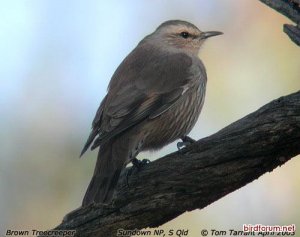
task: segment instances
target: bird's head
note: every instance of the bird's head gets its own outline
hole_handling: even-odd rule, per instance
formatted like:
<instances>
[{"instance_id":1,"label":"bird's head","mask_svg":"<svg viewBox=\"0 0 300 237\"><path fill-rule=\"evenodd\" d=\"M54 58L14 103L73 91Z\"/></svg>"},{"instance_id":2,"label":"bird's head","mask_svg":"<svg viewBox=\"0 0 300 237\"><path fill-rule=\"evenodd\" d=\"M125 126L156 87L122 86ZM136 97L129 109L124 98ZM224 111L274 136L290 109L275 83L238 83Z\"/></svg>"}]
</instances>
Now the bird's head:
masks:
<instances>
[{"instance_id":1,"label":"bird's head","mask_svg":"<svg viewBox=\"0 0 300 237\"><path fill-rule=\"evenodd\" d=\"M210 37L220 35L224 33L216 31L211 31L203 32L194 25L188 22L179 20L170 20L172 21L167 21L161 24L151 36L155 39L156 43L163 47L167 47L176 50L182 50L194 54L198 54L201 46L206 39Z\"/></svg>"}]
</instances>

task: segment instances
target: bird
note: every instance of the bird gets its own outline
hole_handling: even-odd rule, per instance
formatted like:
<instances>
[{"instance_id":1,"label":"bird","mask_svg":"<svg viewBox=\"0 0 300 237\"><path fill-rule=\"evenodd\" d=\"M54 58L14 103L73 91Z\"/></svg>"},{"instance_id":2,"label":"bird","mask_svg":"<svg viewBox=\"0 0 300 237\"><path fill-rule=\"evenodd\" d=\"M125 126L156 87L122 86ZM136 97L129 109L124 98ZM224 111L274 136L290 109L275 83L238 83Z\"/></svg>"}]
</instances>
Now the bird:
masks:
<instances>
[{"instance_id":1,"label":"bird","mask_svg":"<svg viewBox=\"0 0 300 237\"><path fill-rule=\"evenodd\" d=\"M92 150L99 147L98 155L93 175L82 202L82 206L87 206L94 203L108 204L112 202L115 189L121 172L131 161L136 167L143 162L135 158L140 152L150 150L157 150L174 141L181 138L184 142L193 140L187 136L194 126L199 116L204 103L207 80L206 70L198 55L201 47L207 38L223 34L218 31L209 31L203 32L190 22L179 20L169 20L159 25L154 32L143 38L133 50L121 63L112 76L107 89L107 93L100 104L92 124L92 129L80 155L81 157L90 146Z\"/></svg>"}]
</instances>

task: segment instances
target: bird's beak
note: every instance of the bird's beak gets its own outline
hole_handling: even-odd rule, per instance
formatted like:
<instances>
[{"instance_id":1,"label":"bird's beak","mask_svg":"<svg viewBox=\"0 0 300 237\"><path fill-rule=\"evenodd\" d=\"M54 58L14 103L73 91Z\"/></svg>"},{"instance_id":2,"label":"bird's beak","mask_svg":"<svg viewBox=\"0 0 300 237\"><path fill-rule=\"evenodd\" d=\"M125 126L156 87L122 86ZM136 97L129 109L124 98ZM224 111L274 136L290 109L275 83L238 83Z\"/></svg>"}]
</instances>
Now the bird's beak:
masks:
<instances>
[{"instance_id":1,"label":"bird's beak","mask_svg":"<svg viewBox=\"0 0 300 237\"><path fill-rule=\"evenodd\" d=\"M200 36L201 39L205 39L211 37L219 35L221 35L224 33L217 31L209 31L207 32L203 32Z\"/></svg>"}]
</instances>

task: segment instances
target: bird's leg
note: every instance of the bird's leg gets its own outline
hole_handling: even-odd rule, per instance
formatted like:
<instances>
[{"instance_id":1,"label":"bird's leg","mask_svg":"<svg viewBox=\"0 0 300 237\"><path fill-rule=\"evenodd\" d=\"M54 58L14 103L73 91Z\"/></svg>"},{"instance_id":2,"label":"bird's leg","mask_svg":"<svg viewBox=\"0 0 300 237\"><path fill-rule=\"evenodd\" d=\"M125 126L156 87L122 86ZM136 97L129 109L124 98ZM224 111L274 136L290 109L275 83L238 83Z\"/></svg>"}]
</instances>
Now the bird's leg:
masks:
<instances>
[{"instance_id":1,"label":"bird's leg","mask_svg":"<svg viewBox=\"0 0 300 237\"><path fill-rule=\"evenodd\" d=\"M129 186L128 179L131 174L135 171L139 171L142 167L151 162L150 161L149 159L138 160L136 157L131 160L133 166L130 168L129 169L126 175L126 181L128 188Z\"/></svg>"},{"instance_id":2,"label":"bird's leg","mask_svg":"<svg viewBox=\"0 0 300 237\"><path fill-rule=\"evenodd\" d=\"M188 136L184 136L182 137L181 138L182 142L178 142L177 145L178 150L180 150L184 147L188 146L196 142L197 141L193 139Z\"/></svg>"}]
</instances>

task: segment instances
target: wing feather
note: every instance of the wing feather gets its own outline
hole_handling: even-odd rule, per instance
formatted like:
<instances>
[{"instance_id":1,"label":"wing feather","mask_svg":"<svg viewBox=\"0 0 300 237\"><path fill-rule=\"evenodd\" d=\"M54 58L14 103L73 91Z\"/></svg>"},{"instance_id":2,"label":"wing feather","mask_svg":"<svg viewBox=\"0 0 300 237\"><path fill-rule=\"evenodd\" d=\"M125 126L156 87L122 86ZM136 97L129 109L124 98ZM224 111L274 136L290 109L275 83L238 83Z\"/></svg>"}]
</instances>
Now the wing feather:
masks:
<instances>
[{"instance_id":1,"label":"wing feather","mask_svg":"<svg viewBox=\"0 0 300 237\"><path fill-rule=\"evenodd\" d=\"M91 148L93 149L100 145L117 136L128 129L146 119L154 119L162 114L173 106L176 102L189 87L192 82L193 70L190 70L192 65L192 58L185 54L180 53L174 54L169 54L148 45L139 45L132 53L128 55L118 68L112 78L108 88L108 93L101 104L93 122L93 127L89 138L83 150L84 153L95 138L94 143Z\"/></svg>"}]
</instances>

